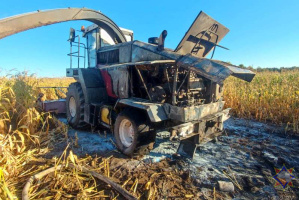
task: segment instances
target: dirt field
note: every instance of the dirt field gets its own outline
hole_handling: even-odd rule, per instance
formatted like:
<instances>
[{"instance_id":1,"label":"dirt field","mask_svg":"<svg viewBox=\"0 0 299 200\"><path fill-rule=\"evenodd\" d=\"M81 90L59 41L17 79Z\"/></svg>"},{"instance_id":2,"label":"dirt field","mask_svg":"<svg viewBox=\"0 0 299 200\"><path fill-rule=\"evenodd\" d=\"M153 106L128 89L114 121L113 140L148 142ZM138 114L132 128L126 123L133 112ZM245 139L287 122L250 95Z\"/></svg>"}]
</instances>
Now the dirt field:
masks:
<instances>
[{"instance_id":1,"label":"dirt field","mask_svg":"<svg viewBox=\"0 0 299 200\"><path fill-rule=\"evenodd\" d=\"M274 167L280 168L284 165L288 168L294 168L293 176L298 177L299 166L298 154L299 156L299 136L284 135L284 129L258 122L239 119L229 119L225 124L225 131L224 135L219 137L217 141L209 143L201 147L197 152L194 161L186 159L178 158L174 158L173 155L176 151L179 142L172 142L167 139L169 132L158 132L157 142L150 154L137 159L129 159L118 152L113 144L113 138L111 134L102 132L93 133L86 131L80 131L70 130L68 134L71 141L78 140L78 147L72 147L75 154L84 157L88 154L94 157L96 156L109 157L111 174L113 174L117 177L116 181L123 182L129 177L137 177L141 186L150 180L155 182L159 188L160 198L183 198L202 199L213 199L214 195L218 199L297 199L299 196L299 179L293 179L293 188L288 187L284 190L281 186L274 187L276 181L272 178L275 174ZM217 184L218 181L232 181L233 179L235 192L220 192ZM55 155L60 155L67 144L61 143L46 155L49 158ZM65 121L64 117L59 119ZM156 173L157 177L152 178ZM225 174L230 175L231 179Z\"/></svg>"}]
</instances>

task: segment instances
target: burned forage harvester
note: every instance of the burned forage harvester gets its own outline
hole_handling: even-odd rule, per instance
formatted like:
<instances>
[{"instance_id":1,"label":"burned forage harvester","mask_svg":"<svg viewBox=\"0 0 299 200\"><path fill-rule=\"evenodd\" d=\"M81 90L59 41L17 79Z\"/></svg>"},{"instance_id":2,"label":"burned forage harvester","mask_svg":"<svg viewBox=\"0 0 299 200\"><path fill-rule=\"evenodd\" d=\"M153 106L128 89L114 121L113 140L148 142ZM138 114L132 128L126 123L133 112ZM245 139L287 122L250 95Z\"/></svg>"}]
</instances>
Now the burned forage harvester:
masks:
<instances>
[{"instance_id":1,"label":"burned forage harvester","mask_svg":"<svg viewBox=\"0 0 299 200\"><path fill-rule=\"evenodd\" d=\"M28 14L13 17L0 20L0 38L35 27L66 21L84 19L96 23L81 31L87 42L86 44L80 42L80 36L75 34L74 28L70 30L71 57L78 57L78 66L74 68L72 64L66 71L67 77L74 77L77 82L71 84L68 89L66 101L66 110L68 123L75 128L81 128L87 125L100 126L110 129L114 134L116 143L120 151L127 155L147 149L154 143L157 130L168 130L171 134L171 138L176 138L181 141L178 151L181 155L193 157L197 146L206 142L221 134L223 127L223 123L229 116L229 109L224 110L223 91L223 81L231 75L249 82L253 79L255 74L248 70L241 69L228 63L205 58L210 51L213 57L216 47L225 48L217 44L228 33L228 29L201 11L175 50L164 48L165 39L168 31L163 31L159 38L149 38L148 43L133 40L133 32L129 30L120 28L111 20L101 13L94 10L69 8ZM87 50L88 68L79 68L80 57L84 57ZM52 105L45 110L52 110L56 108Z\"/></svg>"},{"instance_id":2,"label":"burned forage harvester","mask_svg":"<svg viewBox=\"0 0 299 200\"><path fill-rule=\"evenodd\" d=\"M216 47L225 48L217 44L228 33L228 29L205 14L201 12L196 19L178 46L175 50L164 48L164 42L168 31L163 31L159 38L149 38L148 43L133 40L133 31L119 28L128 42L117 43L101 26L93 25L85 30L83 36L87 38L88 68L67 68L67 76L76 78L77 82L70 85L67 95L67 116L69 124L76 128L82 127L87 123L94 126L101 125L112 130L119 150L127 155L132 155L135 150L141 151L155 140L156 131L161 129L170 131L172 138L180 139L179 153L193 157L197 146L210 140L221 133L223 129L223 123L229 116L229 109L224 110L223 91L223 82L230 74L250 82L255 74L248 70L244 70L223 62L204 58L211 50L213 55ZM71 40L75 37L72 33Z\"/></svg>"}]
</instances>

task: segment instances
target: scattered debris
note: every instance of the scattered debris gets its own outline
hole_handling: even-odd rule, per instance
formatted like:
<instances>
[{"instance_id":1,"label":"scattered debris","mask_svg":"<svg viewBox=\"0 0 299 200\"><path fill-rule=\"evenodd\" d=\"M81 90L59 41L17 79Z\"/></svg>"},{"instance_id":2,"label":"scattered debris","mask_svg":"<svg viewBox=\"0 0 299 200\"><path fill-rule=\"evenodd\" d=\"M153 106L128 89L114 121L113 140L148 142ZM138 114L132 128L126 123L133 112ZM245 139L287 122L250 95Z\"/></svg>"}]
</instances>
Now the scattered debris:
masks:
<instances>
[{"instance_id":1,"label":"scattered debris","mask_svg":"<svg viewBox=\"0 0 299 200\"><path fill-rule=\"evenodd\" d=\"M106 156L115 155L110 161L111 176L116 177L128 175L128 173L132 176L132 180L128 181L132 185L138 178L138 185L144 183L144 188L147 183L146 176L163 171L168 171L178 176L190 179L190 184L198 191L189 193L193 194L195 199L199 196L209 198L214 198L214 193L213 189L218 183L218 181L228 181L234 183L234 190L233 194L235 198L252 198L281 197L280 188L274 188L275 180L271 177L275 175L274 167L278 167L284 164L291 168L294 167L294 172L298 171L298 160L295 156L299 154L299 137L293 136L282 135L278 127L257 122L240 119L229 119L225 124L226 133L218 138L218 142L205 145L200 147L196 153L193 161L175 156L176 150L179 144L177 141L169 141L169 132L158 132L154 148L149 154L137 159L128 159L117 152L116 147L111 144L112 136L107 133L107 138L99 137L95 134L79 131L77 136L80 138L78 142L80 146L84 147L84 152L78 149L74 149L75 153L80 156L85 156L85 154ZM231 192L216 191L215 198L232 199ZM294 183L295 188L289 188L290 191L297 191L298 185L295 178ZM69 138L75 137L75 131L70 129ZM163 190L159 190L155 193L160 197L163 198ZM158 181L168 181L162 179L166 176L159 176ZM163 186L164 183L156 183L157 186ZM58 153L54 148L53 153ZM171 183L175 181L168 179ZM137 191L141 187L137 186ZM284 197L288 194L283 193ZM277 133L273 132L275 129Z\"/></svg>"},{"instance_id":2,"label":"scattered debris","mask_svg":"<svg viewBox=\"0 0 299 200\"><path fill-rule=\"evenodd\" d=\"M69 164L68 167L71 168L79 169L81 171L85 173L88 173L100 180L104 182L109 185L110 185L124 197L129 200L137 200L137 198L124 189L118 184L114 182L110 179L107 177L93 171L81 166L77 166L73 164ZM43 171L31 177L30 178L25 185L22 194L22 199L25 200L30 200L29 195L28 195L31 184L35 181L39 181L40 180L45 176L51 173L53 173L61 170L61 169L67 167L64 165L57 165L59 166L55 166Z\"/></svg>"},{"instance_id":3,"label":"scattered debris","mask_svg":"<svg viewBox=\"0 0 299 200\"><path fill-rule=\"evenodd\" d=\"M218 184L220 191L227 192L234 192L234 184L232 182L218 181Z\"/></svg>"}]
</instances>

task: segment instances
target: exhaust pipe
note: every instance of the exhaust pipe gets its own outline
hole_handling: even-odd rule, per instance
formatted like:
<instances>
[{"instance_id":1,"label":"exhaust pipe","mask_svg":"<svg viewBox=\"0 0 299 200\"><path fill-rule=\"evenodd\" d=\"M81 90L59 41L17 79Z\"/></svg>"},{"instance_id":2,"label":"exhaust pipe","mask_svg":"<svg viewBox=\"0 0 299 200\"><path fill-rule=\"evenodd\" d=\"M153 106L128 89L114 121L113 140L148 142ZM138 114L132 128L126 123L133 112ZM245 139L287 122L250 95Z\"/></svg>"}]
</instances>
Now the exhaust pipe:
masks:
<instances>
[{"instance_id":1,"label":"exhaust pipe","mask_svg":"<svg viewBox=\"0 0 299 200\"><path fill-rule=\"evenodd\" d=\"M167 31L165 29L160 35L159 39L158 46L157 50L160 51L164 50L164 45L165 39L167 35Z\"/></svg>"}]
</instances>

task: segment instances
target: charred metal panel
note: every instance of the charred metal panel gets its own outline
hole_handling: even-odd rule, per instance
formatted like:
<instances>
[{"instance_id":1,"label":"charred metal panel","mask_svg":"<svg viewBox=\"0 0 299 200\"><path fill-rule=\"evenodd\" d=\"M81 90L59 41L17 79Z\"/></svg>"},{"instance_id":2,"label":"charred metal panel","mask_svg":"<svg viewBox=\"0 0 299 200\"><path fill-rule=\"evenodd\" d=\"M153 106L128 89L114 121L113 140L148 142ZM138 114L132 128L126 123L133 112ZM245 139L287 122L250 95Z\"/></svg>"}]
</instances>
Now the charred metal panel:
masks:
<instances>
[{"instance_id":1,"label":"charred metal panel","mask_svg":"<svg viewBox=\"0 0 299 200\"><path fill-rule=\"evenodd\" d=\"M199 58L189 55L187 55L177 60L177 64L179 67L183 67L187 69L190 69L198 74L199 74L213 81L214 82L221 83L229 76L234 72L231 71L226 67L225 66L215 62L212 60L203 58Z\"/></svg>"},{"instance_id":2,"label":"charred metal panel","mask_svg":"<svg viewBox=\"0 0 299 200\"><path fill-rule=\"evenodd\" d=\"M119 49L121 47L131 45L135 42L133 41L131 42L120 43L113 45L108 46L104 46L100 48L99 48L98 52L102 52L111 50L115 49Z\"/></svg>"},{"instance_id":3,"label":"charred metal panel","mask_svg":"<svg viewBox=\"0 0 299 200\"><path fill-rule=\"evenodd\" d=\"M128 99L122 99L118 101L118 104L126 105L132 107L133 107L147 111L149 117L152 122L158 122L163 121L168 119L175 120L182 122L189 122L208 119L224 115L225 113L225 119L226 121L229 109L223 110L224 105L224 101L209 104L198 106L185 107L185 108L181 107L173 106L169 104L152 103L147 100L136 98L130 98Z\"/></svg>"},{"instance_id":4,"label":"charred metal panel","mask_svg":"<svg viewBox=\"0 0 299 200\"><path fill-rule=\"evenodd\" d=\"M222 100L223 96L223 85L220 85L216 83L211 81L207 86L206 95L205 93L206 99L205 103L218 102L216 101Z\"/></svg>"},{"instance_id":5,"label":"charred metal panel","mask_svg":"<svg viewBox=\"0 0 299 200\"><path fill-rule=\"evenodd\" d=\"M93 87L91 88L105 87L104 82L98 69L94 68L90 68L86 69L81 68L77 70L81 73L80 74L81 80L84 80L84 83L85 87L89 88Z\"/></svg>"},{"instance_id":6,"label":"charred metal panel","mask_svg":"<svg viewBox=\"0 0 299 200\"><path fill-rule=\"evenodd\" d=\"M181 54L179 54L170 49L165 48L163 51L159 51L158 49L158 45L150 44L139 41L134 41L134 42L132 45L132 62L144 61L161 60L175 60L181 57ZM139 55L139 52L142 52L149 55L143 55L145 56ZM160 57L162 59L155 59L156 57ZM144 50L146 51L141 51Z\"/></svg>"},{"instance_id":7,"label":"charred metal panel","mask_svg":"<svg viewBox=\"0 0 299 200\"><path fill-rule=\"evenodd\" d=\"M173 65L175 64L175 60L155 60L153 61L147 61L133 62L117 64L107 65L98 65L99 69L106 69L120 67L134 66L143 65L149 65L166 64L173 64Z\"/></svg>"},{"instance_id":8,"label":"charred metal panel","mask_svg":"<svg viewBox=\"0 0 299 200\"><path fill-rule=\"evenodd\" d=\"M254 78L255 74L249 70L244 70L237 67L224 62L203 58L199 58L191 55L191 54L183 56L166 48L164 51L157 51L157 45L149 44L138 41L135 41L132 46L133 51L132 52L132 62L135 62L160 59L161 60L166 60L171 59L176 60L178 66L183 68L190 69L196 73L212 81L217 83L222 84L223 82L228 76L233 75L237 77L250 82Z\"/></svg>"},{"instance_id":9,"label":"charred metal panel","mask_svg":"<svg viewBox=\"0 0 299 200\"><path fill-rule=\"evenodd\" d=\"M234 76L243 80L248 81L246 82L251 82L255 75L255 73L247 69L243 69L233 65L226 62L215 60L213 60L213 61L218 63L226 67L232 72L232 76Z\"/></svg>"},{"instance_id":10,"label":"charred metal panel","mask_svg":"<svg viewBox=\"0 0 299 200\"><path fill-rule=\"evenodd\" d=\"M190 122L183 123L176 126L171 127L170 129L171 131L175 130L177 135L180 140L184 140L188 138L199 134L201 138L196 142L200 143L200 139L205 137L206 127L209 126L214 125L210 123L208 125L207 122L216 122L217 124L218 131L223 129L223 122L227 120L230 116L229 117L229 112L230 108L229 108L219 112L215 113L202 118L199 120L197 120ZM182 129L187 128L191 131L187 132Z\"/></svg>"},{"instance_id":11,"label":"charred metal panel","mask_svg":"<svg viewBox=\"0 0 299 200\"><path fill-rule=\"evenodd\" d=\"M218 44L222 39L230 30L203 12L201 11L181 41L177 47L175 51L183 55L190 53L194 56L199 57L204 57L214 48L215 44Z\"/></svg>"},{"instance_id":12,"label":"charred metal panel","mask_svg":"<svg viewBox=\"0 0 299 200\"><path fill-rule=\"evenodd\" d=\"M223 126L223 122L229 118L229 110L231 109L227 109L220 112L205 117L197 121L192 122L193 124L193 128L194 132L190 134L188 134L182 137L179 136L180 144L178 149L177 152L181 155L189 157L193 159L195 153L198 146L206 143L212 140L216 137L222 134ZM189 125L190 127L190 122L186 123L171 128L174 130L177 132L176 128L182 125Z\"/></svg>"},{"instance_id":13,"label":"charred metal panel","mask_svg":"<svg viewBox=\"0 0 299 200\"><path fill-rule=\"evenodd\" d=\"M223 110L225 101L221 101L219 102L213 103L204 105L188 107L184 108L184 113L185 121L190 121L197 120L201 118L205 117L209 115L217 113Z\"/></svg>"},{"instance_id":14,"label":"charred metal panel","mask_svg":"<svg viewBox=\"0 0 299 200\"><path fill-rule=\"evenodd\" d=\"M125 65L125 67L105 68L103 68L102 67L101 72L104 77L106 88L106 90L109 96L115 98L129 98L129 91L130 87L129 80L129 74L128 69Z\"/></svg>"},{"instance_id":15,"label":"charred metal panel","mask_svg":"<svg viewBox=\"0 0 299 200\"><path fill-rule=\"evenodd\" d=\"M159 60L168 60L168 58L164 56L154 52L149 51L146 49L141 48L134 45L133 44L132 51L132 62L146 61Z\"/></svg>"},{"instance_id":16,"label":"charred metal panel","mask_svg":"<svg viewBox=\"0 0 299 200\"><path fill-rule=\"evenodd\" d=\"M108 64L119 63L119 49L112 49L114 50L106 51L98 53L98 64Z\"/></svg>"},{"instance_id":17,"label":"charred metal panel","mask_svg":"<svg viewBox=\"0 0 299 200\"><path fill-rule=\"evenodd\" d=\"M100 57L99 61L98 59L98 64L104 65L107 64L120 63L124 63L131 62L132 46L132 43L134 42L125 42L127 43L122 43L114 45L109 46L101 47L98 52L98 57ZM108 59L109 54L113 53L114 51L115 55L113 55L113 58ZM117 54L115 53L116 51L117 53Z\"/></svg>"},{"instance_id":18,"label":"charred metal panel","mask_svg":"<svg viewBox=\"0 0 299 200\"><path fill-rule=\"evenodd\" d=\"M78 70L79 74L78 79L82 87L84 95L85 101L88 104L94 102L103 102L107 101L107 96L105 91L105 87L103 79L99 70L95 68L86 68L88 69L79 68Z\"/></svg>"},{"instance_id":19,"label":"charred metal panel","mask_svg":"<svg viewBox=\"0 0 299 200\"><path fill-rule=\"evenodd\" d=\"M168 117L169 118L173 120L177 120L181 122L187 122L192 121L199 120L204 117L214 114L215 114L223 110L224 105L224 101L220 101L220 102L213 103L197 106L183 107L173 106L169 104L165 103L163 106Z\"/></svg>"},{"instance_id":20,"label":"charred metal panel","mask_svg":"<svg viewBox=\"0 0 299 200\"><path fill-rule=\"evenodd\" d=\"M163 51L159 51L157 50L158 46L156 45L145 43L138 41L134 41L134 42L132 45L132 62L146 61L161 60L170 60L170 59L174 60L180 57L180 55L168 49L166 49Z\"/></svg>"},{"instance_id":21,"label":"charred metal panel","mask_svg":"<svg viewBox=\"0 0 299 200\"><path fill-rule=\"evenodd\" d=\"M152 122L159 122L165 120L169 119L168 118L165 113L163 106L163 104L153 103L150 102L146 100L137 98L131 98L127 99L123 99L119 100L118 104L126 105L132 107L136 107L134 108L141 109L147 111L149 118L151 121Z\"/></svg>"},{"instance_id":22,"label":"charred metal panel","mask_svg":"<svg viewBox=\"0 0 299 200\"><path fill-rule=\"evenodd\" d=\"M117 25L113 21L103 14L101 12L85 8L67 8L65 9L59 9L43 11L38 11L36 12L23 14L10 17L0 20L0 39L20 32L39 27L67 21L82 20L86 20L92 22L96 24L100 27L106 30L109 35L116 41L119 43L126 42L126 39L123 33Z\"/></svg>"},{"instance_id":23,"label":"charred metal panel","mask_svg":"<svg viewBox=\"0 0 299 200\"><path fill-rule=\"evenodd\" d=\"M121 46L119 49L119 62L122 63L126 63L131 62L132 49L132 45L131 44L127 44L129 45Z\"/></svg>"}]
</instances>

